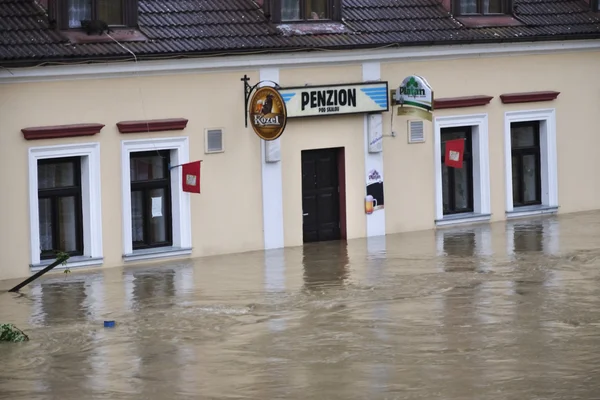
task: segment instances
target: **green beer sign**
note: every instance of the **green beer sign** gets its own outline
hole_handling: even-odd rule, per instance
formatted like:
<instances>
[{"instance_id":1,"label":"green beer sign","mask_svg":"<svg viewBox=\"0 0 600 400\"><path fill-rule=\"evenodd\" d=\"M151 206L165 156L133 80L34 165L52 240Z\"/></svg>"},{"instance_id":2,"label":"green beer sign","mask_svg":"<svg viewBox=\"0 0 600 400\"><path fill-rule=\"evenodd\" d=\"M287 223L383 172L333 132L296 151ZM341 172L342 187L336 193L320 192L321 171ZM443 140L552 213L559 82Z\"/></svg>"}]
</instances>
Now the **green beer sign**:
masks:
<instances>
[{"instance_id":1,"label":"green beer sign","mask_svg":"<svg viewBox=\"0 0 600 400\"><path fill-rule=\"evenodd\" d=\"M431 120L431 112L433 109L433 91L431 87L425 79L419 76L411 75L404 79L396 91L395 97L396 103L400 105L398 111L398 115L412 115L419 116L424 119Z\"/></svg>"}]
</instances>

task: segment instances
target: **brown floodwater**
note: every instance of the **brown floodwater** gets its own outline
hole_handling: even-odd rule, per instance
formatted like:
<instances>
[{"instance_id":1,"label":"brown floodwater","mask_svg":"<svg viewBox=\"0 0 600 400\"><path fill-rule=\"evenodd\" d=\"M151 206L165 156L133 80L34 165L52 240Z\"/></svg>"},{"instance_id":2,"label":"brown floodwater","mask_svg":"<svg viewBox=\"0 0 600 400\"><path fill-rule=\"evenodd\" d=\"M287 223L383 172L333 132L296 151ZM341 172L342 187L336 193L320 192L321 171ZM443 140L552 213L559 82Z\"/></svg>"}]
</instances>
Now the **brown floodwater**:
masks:
<instances>
[{"instance_id":1,"label":"brown floodwater","mask_svg":"<svg viewBox=\"0 0 600 400\"><path fill-rule=\"evenodd\" d=\"M468 227L317 244L281 250L230 255L143 266L49 275L25 288L20 295L5 292L18 281L0 283L0 323L14 323L32 337L27 343L0 343L0 399L87 399L428 399L461 400L472 399L599 399L600 391L600 213L594 212ZM104 320L116 320L115 328L103 328Z\"/></svg>"}]
</instances>

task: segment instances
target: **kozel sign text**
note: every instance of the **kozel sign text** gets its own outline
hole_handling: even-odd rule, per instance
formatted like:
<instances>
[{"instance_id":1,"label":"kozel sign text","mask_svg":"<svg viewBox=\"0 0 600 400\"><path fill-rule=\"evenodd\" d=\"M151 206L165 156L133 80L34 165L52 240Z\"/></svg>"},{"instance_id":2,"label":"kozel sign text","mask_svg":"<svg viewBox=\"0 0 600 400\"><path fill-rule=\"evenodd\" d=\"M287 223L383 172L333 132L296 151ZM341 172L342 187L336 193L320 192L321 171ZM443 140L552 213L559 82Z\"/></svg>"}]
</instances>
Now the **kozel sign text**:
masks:
<instances>
[{"instance_id":1,"label":"kozel sign text","mask_svg":"<svg viewBox=\"0 0 600 400\"><path fill-rule=\"evenodd\" d=\"M267 141L277 139L283 132L285 128L287 120L287 112L284 100L276 89L268 86L266 86L257 90L250 101L250 122L253 129L260 138Z\"/></svg>"},{"instance_id":2,"label":"kozel sign text","mask_svg":"<svg viewBox=\"0 0 600 400\"><path fill-rule=\"evenodd\" d=\"M288 88L278 90L285 101L289 118L325 115L332 115L388 111L388 82L375 82L373 83L364 83L340 85Z\"/></svg>"}]
</instances>

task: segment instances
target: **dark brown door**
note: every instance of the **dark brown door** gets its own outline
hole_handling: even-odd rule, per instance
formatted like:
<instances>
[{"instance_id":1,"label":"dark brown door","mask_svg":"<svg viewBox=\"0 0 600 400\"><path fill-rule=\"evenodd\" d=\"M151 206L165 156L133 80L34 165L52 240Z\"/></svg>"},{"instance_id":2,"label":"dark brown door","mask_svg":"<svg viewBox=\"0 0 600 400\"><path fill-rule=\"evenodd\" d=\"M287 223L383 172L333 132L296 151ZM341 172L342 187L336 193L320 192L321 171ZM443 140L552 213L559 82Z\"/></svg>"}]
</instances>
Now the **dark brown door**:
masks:
<instances>
[{"instance_id":1,"label":"dark brown door","mask_svg":"<svg viewBox=\"0 0 600 400\"><path fill-rule=\"evenodd\" d=\"M315 150L302 151L302 185L303 207L303 238L305 243L310 242L336 240L340 240L340 222L339 189L337 157L338 149L321 149Z\"/></svg>"}]
</instances>

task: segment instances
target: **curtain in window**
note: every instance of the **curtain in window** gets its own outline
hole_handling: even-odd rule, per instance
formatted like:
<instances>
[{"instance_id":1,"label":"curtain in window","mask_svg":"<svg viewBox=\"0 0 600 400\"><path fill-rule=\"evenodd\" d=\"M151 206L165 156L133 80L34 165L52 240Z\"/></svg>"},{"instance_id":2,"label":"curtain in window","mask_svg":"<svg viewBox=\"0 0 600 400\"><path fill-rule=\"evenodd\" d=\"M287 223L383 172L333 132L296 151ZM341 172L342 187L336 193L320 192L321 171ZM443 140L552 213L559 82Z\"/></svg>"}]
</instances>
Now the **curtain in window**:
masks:
<instances>
[{"instance_id":1,"label":"curtain in window","mask_svg":"<svg viewBox=\"0 0 600 400\"><path fill-rule=\"evenodd\" d=\"M39 220L40 242L40 251L43 252L55 250L53 248L53 237L52 230L53 232L52 219L52 207L51 198L39 199Z\"/></svg>"},{"instance_id":2,"label":"curtain in window","mask_svg":"<svg viewBox=\"0 0 600 400\"><path fill-rule=\"evenodd\" d=\"M132 238L133 242L144 242L145 237L144 232L144 221L145 217L144 212L144 201L143 197L144 193L141 191L133 191L131 203L132 209L131 215L132 219Z\"/></svg>"},{"instance_id":3,"label":"curtain in window","mask_svg":"<svg viewBox=\"0 0 600 400\"><path fill-rule=\"evenodd\" d=\"M91 19L92 13L92 0L68 0L68 1L69 28L77 28L81 27L80 20L87 20Z\"/></svg>"},{"instance_id":4,"label":"curtain in window","mask_svg":"<svg viewBox=\"0 0 600 400\"><path fill-rule=\"evenodd\" d=\"M460 3L460 13L463 14L473 14L477 13L477 0L462 0Z\"/></svg>"},{"instance_id":5,"label":"curtain in window","mask_svg":"<svg viewBox=\"0 0 600 400\"><path fill-rule=\"evenodd\" d=\"M281 12L283 21L296 20L300 19L300 0L282 0L282 8Z\"/></svg>"},{"instance_id":6,"label":"curtain in window","mask_svg":"<svg viewBox=\"0 0 600 400\"><path fill-rule=\"evenodd\" d=\"M76 204L76 200L74 196L69 196L67 197L62 197L58 199L58 213L59 235L59 250L67 252L72 252L77 251L77 243Z\"/></svg>"}]
</instances>

